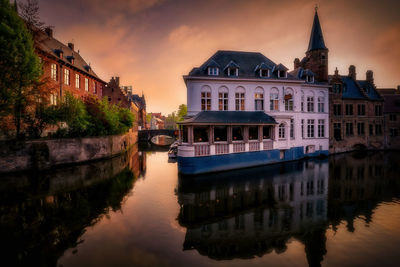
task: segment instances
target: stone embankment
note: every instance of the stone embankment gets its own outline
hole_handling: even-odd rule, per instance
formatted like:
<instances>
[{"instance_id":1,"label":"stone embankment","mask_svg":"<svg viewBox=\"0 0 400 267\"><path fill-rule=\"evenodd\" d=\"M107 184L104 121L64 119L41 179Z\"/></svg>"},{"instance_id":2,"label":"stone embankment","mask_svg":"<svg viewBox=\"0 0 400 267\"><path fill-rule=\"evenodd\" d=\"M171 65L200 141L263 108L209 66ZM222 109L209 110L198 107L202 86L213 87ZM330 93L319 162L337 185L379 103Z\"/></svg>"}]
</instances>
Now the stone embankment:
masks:
<instances>
[{"instance_id":1,"label":"stone embankment","mask_svg":"<svg viewBox=\"0 0 400 267\"><path fill-rule=\"evenodd\" d=\"M126 151L137 142L137 131L130 130L128 133L121 135L98 137L74 138L53 139L28 141L4 141L0 142L0 173L12 172L30 170L43 170L48 169L53 166L73 164L108 158L118 155Z\"/></svg>"}]
</instances>

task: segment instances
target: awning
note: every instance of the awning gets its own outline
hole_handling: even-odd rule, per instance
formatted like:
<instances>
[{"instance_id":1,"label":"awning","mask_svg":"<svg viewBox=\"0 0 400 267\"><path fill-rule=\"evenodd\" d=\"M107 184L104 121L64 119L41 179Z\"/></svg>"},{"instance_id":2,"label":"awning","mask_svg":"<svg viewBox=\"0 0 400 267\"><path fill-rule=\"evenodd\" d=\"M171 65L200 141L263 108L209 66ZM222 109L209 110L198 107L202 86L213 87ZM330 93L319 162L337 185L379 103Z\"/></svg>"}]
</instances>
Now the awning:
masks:
<instances>
[{"instance_id":1,"label":"awning","mask_svg":"<svg viewBox=\"0 0 400 267\"><path fill-rule=\"evenodd\" d=\"M195 124L200 125L219 124L219 125L223 124L248 125L266 125L277 124L274 118L262 111L203 111L192 117L176 123L183 125L191 125Z\"/></svg>"}]
</instances>

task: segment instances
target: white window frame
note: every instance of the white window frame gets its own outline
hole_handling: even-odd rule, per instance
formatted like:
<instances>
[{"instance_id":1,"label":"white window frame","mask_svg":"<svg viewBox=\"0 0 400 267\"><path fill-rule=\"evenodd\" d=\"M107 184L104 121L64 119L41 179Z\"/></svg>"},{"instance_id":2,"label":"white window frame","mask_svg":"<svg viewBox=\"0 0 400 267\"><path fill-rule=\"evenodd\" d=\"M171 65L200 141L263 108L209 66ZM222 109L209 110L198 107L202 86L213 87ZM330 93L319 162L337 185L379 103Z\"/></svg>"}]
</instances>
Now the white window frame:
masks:
<instances>
[{"instance_id":1,"label":"white window frame","mask_svg":"<svg viewBox=\"0 0 400 267\"><path fill-rule=\"evenodd\" d=\"M319 97L318 98L318 112L324 113L325 111L325 107L324 102L325 104L325 98L321 96Z\"/></svg>"},{"instance_id":2,"label":"white window frame","mask_svg":"<svg viewBox=\"0 0 400 267\"><path fill-rule=\"evenodd\" d=\"M308 119L307 122L307 138L314 138L315 136L315 120L313 119Z\"/></svg>"},{"instance_id":3,"label":"white window frame","mask_svg":"<svg viewBox=\"0 0 400 267\"><path fill-rule=\"evenodd\" d=\"M211 92L209 91L202 91L201 94L201 111L210 111L211 109L211 100L212 102L211 96Z\"/></svg>"},{"instance_id":4,"label":"white window frame","mask_svg":"<svg viewBox=\"0 0 400 267\"><path fill-rule=\"evenodd\" d=\"M279 93L277 92L271 91L270 96L270 110L273 111L279 111Z\"/></svg>"},{"instance_id":5,"label":"white window frame","mask_svg":"<svg viewBox=\"0 0 400 267\"><path fill-rule=\"evenodd\" d=\"M51 65L51 79L55 81L57 81L57 65L53 63Z\"/></svg>"},{"instance_id":6,"label":"white window frame","mask_svg":"<svg viewBox=\"0 0 400 267\"><path fill-rule=\"evenodd\" d=\"M218 95L219 96L218 101L219 110L221 111L225 111L228 110L229 106L229 96L228 92L219 92Z\"/></svg>"},{"instance_id":7,"label":"white window frame","mask_svg":"<svg viewBox=\"0 0 400 267\"><path fill-rule=\"evenodd\" d=\"M263 111L264 109L264 95L261 91L260 93L255 93L254 95L255 111ZM259 106L261 107L258 107Z\"/></svg>"},{"instance_id":8,"label":"white window frame","mask_svg":"<svg viewBox=\"0 0 400 267\"><path fill-rule=\"evenodd\" d=\"M282 123L278 126L278 138L281 139L286 139L285 130L285 125L286 124Z\"/></svg>"},{"instance_id":9,"label":"white window frame","mask_svg":"<svg viewBox=\"0 0 400 267\"><path fill-rule=\"evenodd\" d=\"M238 111L244 111L245 109L245 93L243 92L236 92L235 95L235 110Z\"/></svg>"},{"instance_id":10,"label":"white window frame","mask_svg":"<svg viewBox=\"0 0 400 267\"><path fill-rule=\"evenodd\" d=\"M70 85L70 70L68 69L64 69L64 84L66 85Z\"/></svg>"},{"instance_id":11,"label":"white window frame","mask_svg":"<svg viewBox=\"0 0 400 267\"><path fill-rule=\"evenodd\" d=\"M75 76L75 86L78 90L80 87L80 76L81 75L77 74Z\"/></svg>"},{"instance_id":12,"label":"white window frame","mask_svg":"<svg viewBox=\"0 0 400 267\"><path fill-rule=\"evenodd\" d=\"M87 78L85 78L85 91L88 92L89 90L89 79Z\"/></svg>"},{"instance_id":13,"label":"white window frame","mask_svg":"<svg viewBox=\"0 0 400 267\"><path fill-rule=\"evenodd\" d=\"M325 136L325 120L323 119L319 119L318 122L318 137L320 138L324 138Z\"/></svg>"},{"instance_id":14,"label":"white window frame","mask_svg":"<svg viewBox=\"0 0 400 267\"><path fill-rule=\"evenodd\" d=\"M307 96L307 112L314 112L314 96Z\"/></svg>"},{"instance_id":15,"label":"white window frame","mask_svg":"<svg viewBox=\"0 0 400 267\"><path fill-rule=\"evenodd\" d=\"M260 69L259 72L259 77L270 77L270 70L268 69ZM263 75L263 71L267 71L266 72L267 75Z\"/></svg>"},{"instance_id":16,"label":"white window frame","mask_svg":"<svg viewBox=\"0 0 400 267\"><path fill-rule=\"evenodd\" d=\"M240 69L236 68L228 68L228 72L227 73L229 77L237 77L238 75L238 70ZM230 71L234 71L234 75L232 72Z\"/></svg>"},{"instance_id":17,"label":"white window frame","mask_svg":"<svg viewBox=\"0 0 400 267\"><path fill-rule=\"evenodd\" d=\"M208 75L213 76L218 76L219 74L219 68L217 67L208 67Z\"/></svg>"}]
</instances>

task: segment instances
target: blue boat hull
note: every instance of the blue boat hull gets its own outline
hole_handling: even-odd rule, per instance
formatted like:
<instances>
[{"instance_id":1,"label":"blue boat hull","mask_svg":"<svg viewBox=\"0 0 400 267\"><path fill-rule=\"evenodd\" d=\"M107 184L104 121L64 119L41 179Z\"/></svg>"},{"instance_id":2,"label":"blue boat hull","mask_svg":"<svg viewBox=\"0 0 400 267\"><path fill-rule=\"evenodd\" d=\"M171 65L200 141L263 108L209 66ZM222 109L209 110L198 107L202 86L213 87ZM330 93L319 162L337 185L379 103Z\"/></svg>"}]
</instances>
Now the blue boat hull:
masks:
<instances>
[{"instance_id":1,"label":"blue boat hull","mask_svg":"<svg viewBox=\"0 0 400 267\"><path fill-rule=\"evenodd\" d=\"M197 157L178 157L178 171L183 174L187 174L191 175L205 173L223 171L269 164L302 159L308 157L326 156L330 154L328 150L320 150L313 153L304 154L304 147L294 147L285 151L282 159L279 150L271 150L248 152L228 154Z\"/></svg>"}]
</instances>

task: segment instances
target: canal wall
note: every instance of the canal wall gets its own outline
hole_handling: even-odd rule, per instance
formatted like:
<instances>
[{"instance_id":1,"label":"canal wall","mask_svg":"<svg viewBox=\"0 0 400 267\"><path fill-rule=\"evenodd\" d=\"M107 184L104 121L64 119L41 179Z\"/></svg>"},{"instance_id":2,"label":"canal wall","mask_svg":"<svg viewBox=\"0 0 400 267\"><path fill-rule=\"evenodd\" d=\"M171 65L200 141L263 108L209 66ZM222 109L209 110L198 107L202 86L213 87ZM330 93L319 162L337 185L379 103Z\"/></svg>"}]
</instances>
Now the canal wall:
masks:
<instances>
[{"instance_id":1,"label":"canal wall","mask_svg":"<svg viewBox=\"0 0 400 267\"><path fill-rule=\"evenodd\" d=\"M112 157L126 151L137 142L137 131L130 130L127 134L120 135L96 137L78 138L55 139L26 141L6 141L0 142L0 173L12 172L30 170L44 170L54 166L80 163L85 162Z\"/></svg>"}]
</instances>

